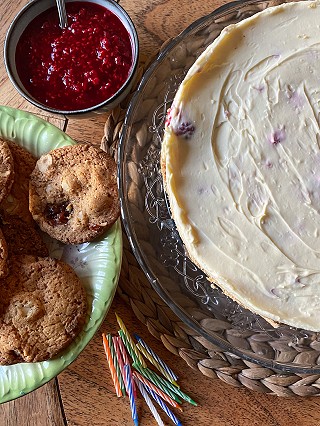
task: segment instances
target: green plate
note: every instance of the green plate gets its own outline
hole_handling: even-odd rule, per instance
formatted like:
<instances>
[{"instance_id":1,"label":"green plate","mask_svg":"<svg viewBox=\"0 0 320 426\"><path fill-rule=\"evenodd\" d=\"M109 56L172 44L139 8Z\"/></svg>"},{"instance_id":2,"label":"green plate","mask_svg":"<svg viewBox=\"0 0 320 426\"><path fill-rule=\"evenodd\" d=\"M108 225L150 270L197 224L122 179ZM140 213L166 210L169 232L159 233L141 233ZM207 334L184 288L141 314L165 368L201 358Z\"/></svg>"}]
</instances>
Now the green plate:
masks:
<instances>
[{"instance_id":1,"label":"green plate","mask_svg":"<svg viewBox=\"0 0 320 426\"><path fill-rule=\"evenodd\" d=\"M87 291L90 308L86 324L82 332L69 347L57 357L49 361L34 363L22 363L10 366L0 366L0 403L12 400L34 390L50 380L61 372L76 358L89 342L101 324L111 304L117 285L121 266L122 248L122 237L120 219L115 224L102 238L91 243L86 243L75 246L69 246L49 239L47 240L51 257L60 258L72 266L80 278ZM37 157L50 150L66 145L75 144L73 140L53 125L29 113L8 107L0 106L0 136L18 143L23 146Z\"/></svg>"}]
</instances>

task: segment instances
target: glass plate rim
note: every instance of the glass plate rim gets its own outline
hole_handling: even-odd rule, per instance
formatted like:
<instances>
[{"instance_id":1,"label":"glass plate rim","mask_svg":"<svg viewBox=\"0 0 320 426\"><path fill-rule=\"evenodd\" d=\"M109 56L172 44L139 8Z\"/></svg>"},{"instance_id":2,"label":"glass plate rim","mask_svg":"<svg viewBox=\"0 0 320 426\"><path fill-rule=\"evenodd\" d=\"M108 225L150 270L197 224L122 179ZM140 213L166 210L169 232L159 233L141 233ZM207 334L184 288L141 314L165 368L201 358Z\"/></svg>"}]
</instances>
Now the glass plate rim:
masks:
<instances>
[{"instance_id":1,"label":"glass plate rim","mask_svg":"<svg viewBox=\"0 0 320 426\"><path fill-rule=\"evenodd\" d=\"M120 138L118 149L118 156L119 160L118 167L119 192L122 222L127 236L133 252L141 268L155 291L177 316L188 326L210 342L218 346L223 350L231 353L247 361L281 372L301 374L320 374L320 366L308 367L302 367L297 365L265 359L261 359L259 355L252 356L220 339L219 336L203 329L197 321L192 319L190 315L185 313L183 309L173 301L165 289L163 289L155 276L149 269L144 259L144 255L132 237L135 233L127 219L129 215L128 209L124 201L125 197L125 193L123 185L125 175L123 158L125 153L124 149L125 141L130 131L130 119L139 99L141 89L147 84L149 78L162 60L164 60L168 52L174 48L187 34L197 27L205 23L208 19L234 11L238 11L240 7L262 3L266 0L236 0L225 4L217 8L210 13L203 16L193 22L174 38L169 41L153 60L145 72L136 90L131 99L126 113L122 132Z\"/></svg>"}]
</instances>

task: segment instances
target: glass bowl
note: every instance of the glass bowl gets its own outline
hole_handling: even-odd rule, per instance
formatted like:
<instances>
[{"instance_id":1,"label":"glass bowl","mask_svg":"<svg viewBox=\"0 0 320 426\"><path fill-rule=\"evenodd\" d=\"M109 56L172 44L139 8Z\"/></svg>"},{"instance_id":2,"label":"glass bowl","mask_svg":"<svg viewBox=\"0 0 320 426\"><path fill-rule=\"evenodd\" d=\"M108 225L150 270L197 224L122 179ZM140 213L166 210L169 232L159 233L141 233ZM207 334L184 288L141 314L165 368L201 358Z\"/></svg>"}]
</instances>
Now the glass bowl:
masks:
<instances>
[{"instance_id":1,"label":"glass bowl","mask_svg":"<svg viewBox=\"0 0 320 426\"><path fill-rule=\"evenodd\" d=\"M134 253L141 267L155 290L172 310L186 325L212 343L212 348L226 352L230 355L280 371L295 373L320 374L320 334L295 328L281 324L276 328L260 317L243 308L229 298L217 287L213 288L205 275L188 257L170 214L170 208L163 186L159 160L166 113L183 78L189 68L206 47L217 37L225 26L235 23L268 7L281 3L268 0L237 1L223 6L212 13L196 21L176 38L168 43L155 60L145 74L129 106L119 147L119 174L120 194L123 222Z\"/></svg>"}]
</instances>

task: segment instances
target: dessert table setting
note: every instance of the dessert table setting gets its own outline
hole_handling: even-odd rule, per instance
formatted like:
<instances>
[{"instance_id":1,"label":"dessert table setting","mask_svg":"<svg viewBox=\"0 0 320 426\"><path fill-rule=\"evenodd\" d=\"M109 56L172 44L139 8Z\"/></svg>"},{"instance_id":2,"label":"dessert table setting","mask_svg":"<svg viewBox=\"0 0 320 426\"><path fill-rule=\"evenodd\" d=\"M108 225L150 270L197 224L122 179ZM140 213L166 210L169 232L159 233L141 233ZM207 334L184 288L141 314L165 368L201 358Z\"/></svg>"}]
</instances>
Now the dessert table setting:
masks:
<instances>
[{"instance_id":1,"label":"dessert table setting","mask_svg":"<svg viewBox=\"0 0 320 426\"><path fill-rule=\"evenodd\" d=\"M1 5L1 50L0 137L15 142L37 157L38 175L45 174L54 157L49 151L75 148L92 144L102 157L113 158L117 166L115 174L120 207L109 225L91 225L92 239L72 240L73 234L59 241L60 233L43 237L51 257L64 261L73 268L86 292L88 308L85 324L68 345L50 359L21 359L0 365L0 424L6 426L25 424L33 426L163 425L258 426L315 426L320 424L320 338L317 327L317 295L305 302L305 287L315 285L317 274L312 270L309 275L294 265L286 276L296 273L297 297L282 317L273 314L273 307L289 299L286 284L267 290L244 291L249 301L246 307L240 291L232 298L232 287L214 285L206 267L201 269L200 245L188 222L185 232L181 196L174 193L177 187L185 188L183 179L173 174L172 163L180 171L187 162L187 154L176 157L173 142L192 147L198 124L190 124L190 111L178 111L177 104L193 92L180 90L200 78L203 70L214 73L215 68L202 54L219 36L224 65L228 45L237 46L239 38L223 28L240 28L247 40L251 36L240 26L242 21L283 2L271 0L255 0L228 2L221 0L170 0L110 1L110 9L123 23L126 30L112 40L127 49L126 36L132 48L131 68L115 93L94 100L94 104L73 106L68 89L76 91L83 76L93 85L98 84L95 73L64 77L64 87L51 86L48 97L54 106L42 105L49 102L42 94L43 89L30 95L33 83L24 79L27 47L17 42L28 19L33 25L29 29L40 53L46 37L50 38L51 26L37 28L33 16L55 6L55 1L43 0L4 0ZM239 259L243 248L267 253L269 270L275 248L269 244L253 245L231 221L243 207L242 194L233 215L229 207L223 210L224 197L219 197L223 219L218 218L226 248L232 252L228 237L235 241ZM281 55L281 48L246 73L245 81L252 81L253 101L258 105L266 91L255 78L265 66L270 74L261 81L269 81ZM274 170L274 150L282 148L295 131L282 124L279 113L275 126L268 131L266 168ZM300 54L294 66L303 68L303 58L318 57L317 44L306 25L296 37L301 45L308 43L308 54ZM285 101L291 108L290 113L302 120L303 99L288 83ZM247 207L254 217L253 224L276 240L268 221L274 208L256 219L256 202ZM70 209L59 203L58 210L50 209L51 225L63 225L69 221ZM269 35L258 31L254 40L248 40L247 50L252 57ZM234 113L232 102L224 101L217 128L221 129ZM68 48L73 54L90 34L99 32L99 23L93 20L83 40L74 39ZM84 6L95 11L95 19L105 1L83 0ZM224 149L219 146L214 153L221 178ZM317 250L311 250L314 235L308 234L310 266L317 257ZM306 119L305 129L309 136L317 126L316 111L309 125ZM308 200L305 191L302 205L312 205L314 192L308 188ZM165 155L161 150L166 126L173 133L165 142ZM263 269L264 262L260 258L252 268L256 275ZM308 315L294 318L293 309L303 310L305 303ZM297 160L291 181L302 188L302 179L296 177ZM264 163L264 156L253 151L246 169L250 168L255 155ZM239 169L235 165L228 175L237 182ZM110 200L111 188L98 194L98 198ZM95 175L95 161L81 176ZM191 214L201 215L205 208L195 204ZM119 49L117 62L126 62L126 54ZM255 170L251 178L263 183L263 177ZM231 184L231 194L236 198L240 187ZM108 43L104 34L98 58ZM207 189L200 184L195 190L201 196ZM318 103L306 95L314 111ZM184 191L191 193L195 176ZM277 105L270 90L267 97L273 105ZM70 5L76 10L80 2L70 0ZM60 169L50 177L53 186ZM211 189L215 197L219 190L212 184ZM245 275L245 281L249 282L254 272ZM22 10L27 11L23 19L17 19ZM110 84L104 81L103 90L109 90ZM36 183L32 172L30 188ZM285 24L296 21L290 15ZM30 212L33 201L29 188ZM82 61L88 65L88 58L83 54ZM120 82L121 70L114 73ZM215 102L209 99L210 108L214 109ZM247 264L244 254L239 263ZM249 59L240 66L252 65ZM283 243L280 235L276 248ZM62 187L67 191L72 181ZM226 89L225 100L232 90ZM205 129L200 136L205 140ZM103 63L109 65L107 56Z\"/></svg>"}]
</instances>

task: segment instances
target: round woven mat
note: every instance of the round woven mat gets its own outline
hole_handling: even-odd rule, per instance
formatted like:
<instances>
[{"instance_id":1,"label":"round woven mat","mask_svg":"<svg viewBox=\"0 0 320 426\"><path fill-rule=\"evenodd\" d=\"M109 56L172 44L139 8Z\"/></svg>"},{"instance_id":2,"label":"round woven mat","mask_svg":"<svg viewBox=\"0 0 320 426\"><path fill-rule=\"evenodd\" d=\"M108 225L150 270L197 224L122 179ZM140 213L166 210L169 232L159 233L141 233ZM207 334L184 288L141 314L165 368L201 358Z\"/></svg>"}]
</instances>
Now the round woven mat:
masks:
<instances>
[{"instance_id":1,"label":"round woven mat","mask_svg":"<svg viewBox=\"0 0 320 426\"><path fill-rule=\"evenodd\" d=\"M282 396L316 396L320 394L320 375L313 375L285 373L263 367L240 358L216 346L197 333L180 320L159 296L153 288L141 269L132 252L125 232L123 232L123 260L119 283L117 291L125 302L130 305L137 318L146 325L150 333L164 344L167 349L174 354L181 357L191 368L197 369L203 374L212 378L218 378L227 383L236 387L245 387L251 390ZM101 143L101 147L112 154L117 161L117 150L128 104L145 70L150 62L146 58L140 57L140 67L137 73L136 80L130 95L118 106L108 114ZM318 348L308 347L302 351L292 348L288 359L282 361L307 362L319 354ZM236 331L234 335L237 346L245 348L252 333L245 335ZM255 344L262 347L257 352L264 353L267 348L265 342L257 340ZM219 332L219 323L217 319L214 325Z\"/></svg>"}]
</instances>

